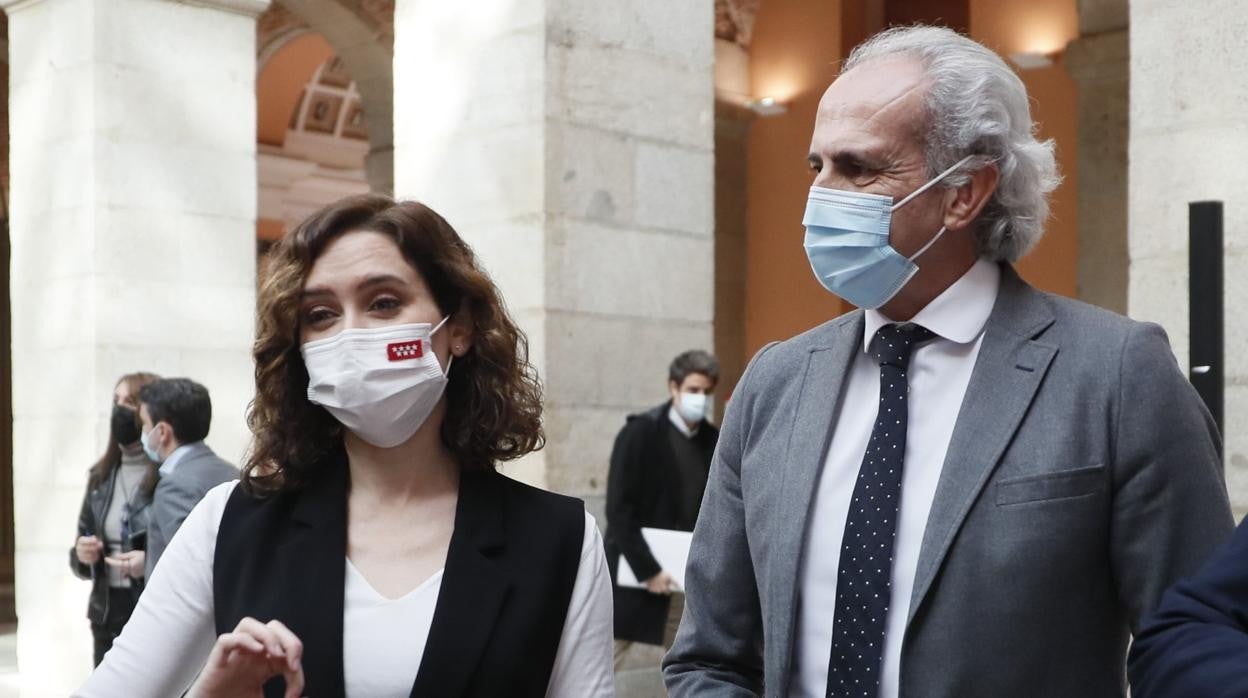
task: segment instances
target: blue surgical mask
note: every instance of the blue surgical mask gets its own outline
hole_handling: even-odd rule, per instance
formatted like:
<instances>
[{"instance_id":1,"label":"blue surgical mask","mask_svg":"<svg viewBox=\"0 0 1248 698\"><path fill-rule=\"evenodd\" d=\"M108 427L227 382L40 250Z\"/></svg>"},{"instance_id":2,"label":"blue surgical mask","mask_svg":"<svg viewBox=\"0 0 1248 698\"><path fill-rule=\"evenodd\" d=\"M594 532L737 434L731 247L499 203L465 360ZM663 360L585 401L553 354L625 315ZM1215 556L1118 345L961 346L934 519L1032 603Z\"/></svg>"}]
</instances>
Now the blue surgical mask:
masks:
<instances>
[{"instance_id":1,"label":"blue surgical mask","mask_svg":"<svg viewBox=\"0 0 1248 698\"><path fill-rule=\"evenodd\" d=\"M140 440L143 450L151 461L158 464L162 462L162 459L159 453L149 442L150 435L154 430L154 426L153 429L141 434Z\"/></svg>"},{"instance_id":2,"label":"blue surgical mask","mask_svg":"<svg viewBox=\"0 0 1248 698\"><path fill-rule=\"evenodd\" d=\"M804 246L813 271L821 284L829 291L860 308L879 308L893 298L919 270L914 261L940 239L946 229L942 226L929 242L909 257L902 256L889 243L891 214L935 185L975 156L967 156L895 204L892 197L812 186L803 222L806 228Z\"/></svg>"}]
</instances>

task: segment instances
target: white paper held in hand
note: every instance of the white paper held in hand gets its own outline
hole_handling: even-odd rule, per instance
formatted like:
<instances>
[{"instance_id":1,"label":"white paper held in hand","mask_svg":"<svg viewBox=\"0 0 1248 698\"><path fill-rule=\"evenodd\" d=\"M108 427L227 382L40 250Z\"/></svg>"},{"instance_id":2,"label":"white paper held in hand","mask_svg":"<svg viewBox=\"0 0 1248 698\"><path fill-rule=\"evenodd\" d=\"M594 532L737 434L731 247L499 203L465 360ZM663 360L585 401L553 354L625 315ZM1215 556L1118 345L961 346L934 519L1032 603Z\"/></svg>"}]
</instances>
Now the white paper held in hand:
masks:
<instances>
[{"instance_id":1,"label":"white paper held in hand","mask_svg":"<svg viewBox=\"0 0 1248 698\"><path fill-rule=\"evenodd\" d=\"M672 577L679 589L683 592L685 585L685 573L693 532L643 527L642 534L656 560L664 571ZM638 580L625 558L621 554L617 574L617 582L620 587L631 588L644 588L643 580Z\"/></svg>"}]
</instances>

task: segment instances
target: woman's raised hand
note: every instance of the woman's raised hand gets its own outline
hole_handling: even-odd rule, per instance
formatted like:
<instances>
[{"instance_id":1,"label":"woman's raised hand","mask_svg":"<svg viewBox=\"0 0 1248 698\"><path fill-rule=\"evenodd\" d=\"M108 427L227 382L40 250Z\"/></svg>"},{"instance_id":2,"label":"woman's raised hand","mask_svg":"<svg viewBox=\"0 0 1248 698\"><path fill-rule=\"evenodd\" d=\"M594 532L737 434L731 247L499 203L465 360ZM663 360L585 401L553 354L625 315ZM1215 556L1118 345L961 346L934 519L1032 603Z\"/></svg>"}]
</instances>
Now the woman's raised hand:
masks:
<instances>
[{"instance_id":1,"label":"woman's raised hand","mask_svg":"<svg viewBox=\"0 0 1248 698\"><path fill-rule=\"evenodd\" d=\"M274 676L283 675L286 681L285 698L301 698L304 687L304 676L302 668L302 643L286 626L276 620L263 623L249 617L241 620L233 632L219 636L200 676L189 695L194 698L263 698L263 684Z\"/></svg>"}]
</instances>

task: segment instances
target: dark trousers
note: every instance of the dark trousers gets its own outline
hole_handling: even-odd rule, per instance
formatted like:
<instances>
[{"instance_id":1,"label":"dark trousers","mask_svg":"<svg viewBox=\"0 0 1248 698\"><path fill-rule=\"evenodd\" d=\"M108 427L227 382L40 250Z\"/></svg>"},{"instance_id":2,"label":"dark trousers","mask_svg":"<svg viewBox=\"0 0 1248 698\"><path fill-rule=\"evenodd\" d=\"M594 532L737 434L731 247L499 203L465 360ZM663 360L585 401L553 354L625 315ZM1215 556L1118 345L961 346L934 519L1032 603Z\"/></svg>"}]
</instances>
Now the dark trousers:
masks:
<instances>
[{"instance_id":1,"label":"dark trousers","mask_svg":"<svg viewBox=\"0 0 1248 698\"><path fill-rule=\"evenodd\" d=\"M94 666L99 665L128 620L133 612L135 604L135 596L131 589L120 588L110 588L107 616L104 624L91 623L91 627L94 640Z\"/></svg>"}]
</instances>

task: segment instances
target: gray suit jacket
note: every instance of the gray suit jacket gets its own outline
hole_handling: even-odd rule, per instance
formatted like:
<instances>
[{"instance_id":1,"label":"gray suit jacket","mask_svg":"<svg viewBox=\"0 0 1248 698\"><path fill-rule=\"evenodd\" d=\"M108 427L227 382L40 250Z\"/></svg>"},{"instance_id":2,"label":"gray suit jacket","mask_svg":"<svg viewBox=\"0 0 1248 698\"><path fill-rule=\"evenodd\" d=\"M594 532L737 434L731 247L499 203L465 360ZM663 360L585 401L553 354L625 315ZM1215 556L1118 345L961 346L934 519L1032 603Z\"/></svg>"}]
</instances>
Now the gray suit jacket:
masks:
<instances>
[{"instance_id":1,"label":"gray suit jacket","mask_svg":"<svg viewBox=\"0 0 1248 698\"><path fill-rule=\"evenodd\" d=\"M146 578L150 580L152 572L168 544L191 511L210 489L221 483L236 479L240 476L237 468L219 457L203 442L192 445L190 451L177 463L172 473L161 476L156 487L151 508L146 555Z\"/></svg>"},{"instance_id":2,"label":"gray suit jacket","mask_svg":"<svg viewBox=\"0 0 1248 698\"><path fill-rule=\"evenodd\" d=\"M1128 634L1156 604L1164 588L1196 567L1232 530L1216 430L1194 391L1179 370L1161 328L1034 290L1007 267L955 427L923 539L901 656L900 693L904 697L1124 696ZM801 560L807 524L847 371L864 332L862 312L854 312L757 354L740 382L725 419L688 564L684 620L663 668L671 696L784 696L792 675Z\"/></svg>"}]
</instances>

